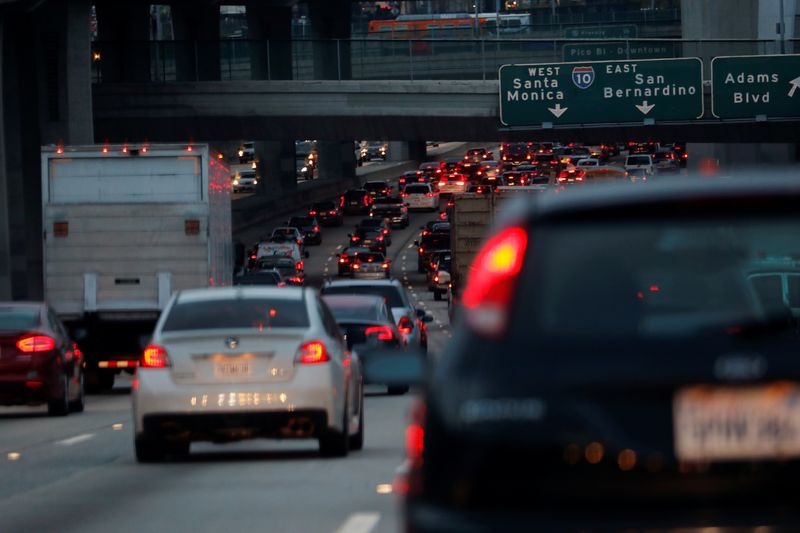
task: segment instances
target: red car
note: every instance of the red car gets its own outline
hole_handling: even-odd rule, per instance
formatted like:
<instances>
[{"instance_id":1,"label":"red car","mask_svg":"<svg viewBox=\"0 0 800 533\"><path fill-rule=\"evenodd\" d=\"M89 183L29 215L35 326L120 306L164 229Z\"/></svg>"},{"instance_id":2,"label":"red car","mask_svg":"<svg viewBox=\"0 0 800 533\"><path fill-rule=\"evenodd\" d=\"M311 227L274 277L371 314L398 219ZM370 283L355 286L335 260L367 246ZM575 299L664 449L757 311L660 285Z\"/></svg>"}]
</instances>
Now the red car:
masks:
<instances>
[{"instance_id":1,"label":"red car","mask_svg":"<svg viewBox=\"0 0 800 533\"><path fill-rule=\"evenodd\" d=\"M49 416L63 416L71 412L82 412L84 407L83 367L82 354L52 310L45 303L0 302L0 405L47 405Z\"/></svg>"}]
</instances>

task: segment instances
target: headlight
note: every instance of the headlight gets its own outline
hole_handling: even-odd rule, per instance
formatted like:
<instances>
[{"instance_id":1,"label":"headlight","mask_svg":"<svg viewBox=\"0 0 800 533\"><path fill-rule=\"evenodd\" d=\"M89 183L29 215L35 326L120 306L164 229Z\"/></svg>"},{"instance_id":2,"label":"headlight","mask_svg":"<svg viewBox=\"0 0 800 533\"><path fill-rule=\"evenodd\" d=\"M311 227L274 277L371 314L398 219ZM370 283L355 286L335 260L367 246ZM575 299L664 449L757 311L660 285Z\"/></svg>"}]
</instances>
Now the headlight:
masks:
<instances>
[{"instance_id":1,"label":"headlight","mask_svg":"<svg viewBox=\"0 0 800 533\"><path fill-rule=\"evenodd\" d=\"M258 184L258 180L256 179L254 179L253 183L254 185Z\"/></svg>"},{"instance_id":2,"label":"headlight","mask_svg":"<svg viewBox=\"0 0 800 533\"><path fill-rule=\"evenodd\" d=\"M233 181L233 185L239 185L239 181L238 179Z\"/></svg>"},{"instance_id":3,"label":"headlight","mask_svg":"<svg viewBox=\"0 0 800 533\"><path fill-rule=\"evenodd\" d=\"M305 167L302 167L301 172L306 172L308 171L308 167L307 166L303 166Z\"/></svg>"}]
</instances>

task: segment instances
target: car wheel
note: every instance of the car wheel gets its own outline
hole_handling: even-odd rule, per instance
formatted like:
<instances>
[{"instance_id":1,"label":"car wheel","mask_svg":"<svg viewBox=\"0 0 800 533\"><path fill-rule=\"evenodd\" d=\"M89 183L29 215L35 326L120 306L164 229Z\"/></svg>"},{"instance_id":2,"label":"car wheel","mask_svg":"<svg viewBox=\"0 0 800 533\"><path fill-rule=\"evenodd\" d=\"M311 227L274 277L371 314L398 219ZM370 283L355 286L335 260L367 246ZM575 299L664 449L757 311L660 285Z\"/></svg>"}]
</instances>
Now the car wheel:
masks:
<instances>
[{"instance_id":1,"label":"car wheel","mask_svg":"<svg viewBox=\"0 0 800 533\"><path fill-rule=\"evenodd\" d=\"M364 439L364 415L363 410L364 406L363 393L363 387L362 385L360 397L359 418L359 429L357 433L349 437L349 448L352 450L359 450L363 449Z\"/></svg>"},{"instance_id":2,"label":"car wheel","mask_svg":"<svg viewBox=\"0 0 800 533\"><path fill-rule=\"evenodd\" d=\"M166 455L166 449L165 444L162 439L144 433L135 437L134 445L136 458L139 463L151 463L163 461Z\"/></svg>"},{"instance_id":3,"label":"car wheel","mask_svg":"<svg viewBox=\"0 0 800 533\"><path fill-rule=\"evenodd\" d=\"M48 400L48 416L66 416L69 411L69 385L67 376L63 376L61 385L62 391L59 397Z\"/></svg>"},{"instance_id":4,"label":"car wheel","mask_svg":"<svg viewBox=\"0 0 800 533\"><path fill-rule=\"evenodd\" d=\"M442 299L442 295L440 291L436 290L434 290L434 294L433 294L435 302L436 301L441 301Z\"/></svg>"},{"instance_id":5,"label":"car wheel","mask_svg":"<svg viewBox=\"0 0 800 533\"><path fill-rule=\"evenodd\" d=\"M84 375L81 371L79 381L79 393L77 398L69 403L69 410L72 412L83 412L85 405L85 398Z\"/></svg>"},{"instance_id":6,"label":"car wheel","mask_svg":"<svg viewBox=\"0 0 800 533\"><path fill-rule=\"evenodd\" d=\"M387 389L388 394L391 395L402 395L408 392L410 388L410 387L406 385L407 386L389 386Z\"/></svg>"},{"instance_id":7,"label":"car wheel","mask_svg":"<svg viewBox=\"0 0 800 533\"><path fill-rule=\"evenodd\" d=\"M343 426L343 431L328 428L324 434L319 437L319 444L320 454L324 457L343 457L347 456L349 449L349 442L347 416L347 406L345 403Z\"/></svg>"}]
</instances>

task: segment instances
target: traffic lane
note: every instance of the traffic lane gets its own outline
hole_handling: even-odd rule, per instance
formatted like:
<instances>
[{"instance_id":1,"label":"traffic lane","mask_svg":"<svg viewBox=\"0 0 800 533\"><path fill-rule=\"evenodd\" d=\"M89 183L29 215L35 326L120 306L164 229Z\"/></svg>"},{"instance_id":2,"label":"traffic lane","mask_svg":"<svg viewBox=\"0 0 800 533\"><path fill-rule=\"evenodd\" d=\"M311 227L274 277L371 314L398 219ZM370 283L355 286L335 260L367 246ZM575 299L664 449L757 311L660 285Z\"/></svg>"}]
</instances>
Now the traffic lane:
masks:
<instances>
[{"instance_id":1,"label":"traffic lane","mask_svg":"<svg viewBox=\"0 0 800 533\"><path fill-rule=\"evenodd\" d=\"M131 414L129 391L129 380L127 386L118 386L109 394L87 397L85 412L71 414L67 417L48 417L44 408L12 407L0 409L0 480L0 501L20 493L37 489L59 481L88 468L92 468L116 460L121 453L131 453L130 439L119 437L130 428ZM0 518L0 531L6 531L3 527L4 520ZM109 441L117 443L110 446Z\"/></svg>"},{"instance_id":2,"label":"traffic lane","mask_svg":"<svg viewBox=\"0 0 800 533\"><path fill-rule=\"evenodd\" d=\"M222 445L193 443L191 455L184 461L150 465L137 464L132 454L132 425L126 424L121 430L98 433L90 446L65 446L54 443L31 449L18 461L5 461L0 469L5 488L0 501L0 529L4 532L56 531L105 532L111 527L120 532L149 530L194 531L337 531L341 525L372 523L370 528L357 531L393 532L398 530L396 499L389 493L396 466L402 461L403 433L411 395L398 397L370 393L365 402L365 448L340 459L320 458L315 441L251 441ZM34 487L19 481L6 490L8 481L46 475L47 469L55 470L55 478Z\"/></svg>"}]
</instances>

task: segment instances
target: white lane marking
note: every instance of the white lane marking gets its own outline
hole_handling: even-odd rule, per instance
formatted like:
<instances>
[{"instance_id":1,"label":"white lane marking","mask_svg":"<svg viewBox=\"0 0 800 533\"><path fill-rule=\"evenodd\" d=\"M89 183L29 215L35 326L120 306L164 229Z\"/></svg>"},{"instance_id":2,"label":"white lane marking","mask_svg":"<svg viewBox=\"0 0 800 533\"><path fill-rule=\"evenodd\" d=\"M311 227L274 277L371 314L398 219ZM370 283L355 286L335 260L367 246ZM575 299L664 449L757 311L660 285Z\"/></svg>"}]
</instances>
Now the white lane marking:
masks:
<instances>
[{"instance_id":1,"label":"white lane marking","mask_svg":"<svg viewBox=\"0 0 800 533\"><path fill-rule=\"evenodd\" d=\"M427 305L425 301L419 300L419 305L423 307L426 307Z\"/></svg>"},{"instance_id":2,"label":"white lane marking","mask_svg":"<svg viewBox=\"0 0 800 533\"><path fill-rule=\"evenodd\" d=\"M330 262L333 258L333 256L329 256L327 259L327 262Z\"/></svg>"},{"instance_id":3,"label":"white lane marking","mask_svg":"<svg viewBox=\"0 0 800 533\"><path fill-rule=\"evenodd\" d=\"M407 247L408 249L412 249L414 247L413 242L411 245L410 243Z\"/></svg>"},{"instance_id":4,"label":"white lane marking","mask_svg":"<svg viewBox=\"0 0 800 533\"><path fill-rule=\"evenodd\" d=\"M83 434L77 436L62 440L55 443L63 446L71 446L90 439L94 438L96 434Z\"/></svg>"},{"instance_id":5,"label":"white lane marking","mask_svg":"<svg viewBox=\"0 0 800 533\"><path fill-rule=\"evenodd\" d=\"M341 245L337 245L336 248L336 250L338 250L342 249L343 245L339 244Z\"/></svg>"},{"instance_id":6,"label":"white lane marking","mask_svg":"<svg viewBox=\"0 0 800 533\"><path fill-rule=\"evenodd\" d=\"M401 270L405 272L407 269L407 268L404 264L401 268Z\"/></svg>"},{"instance_id":7,"label":"white lane marking","mask_svg":"<svg viewBox=\"0 0 800 533\"><path fill-rule=\"evenodd\" d=\"M352 513L347 519L334 533L368 533L372 531L380 519L381 517L380 513L374 512L360 512L356 513Z\"/></svg>"},{"instance_id":8,"label":"white lane marking","mask_svg":"<svg viewBox=\"0 0 800 533\"><path fill-rule=\"evenodd\" d=\"M405 261L407 260L407 255L405 254L402 255L402 260Z\"/></svg>"}]
</instances>

